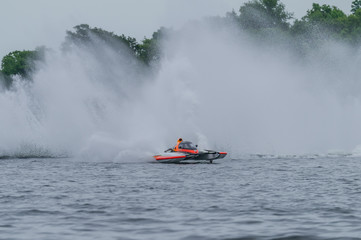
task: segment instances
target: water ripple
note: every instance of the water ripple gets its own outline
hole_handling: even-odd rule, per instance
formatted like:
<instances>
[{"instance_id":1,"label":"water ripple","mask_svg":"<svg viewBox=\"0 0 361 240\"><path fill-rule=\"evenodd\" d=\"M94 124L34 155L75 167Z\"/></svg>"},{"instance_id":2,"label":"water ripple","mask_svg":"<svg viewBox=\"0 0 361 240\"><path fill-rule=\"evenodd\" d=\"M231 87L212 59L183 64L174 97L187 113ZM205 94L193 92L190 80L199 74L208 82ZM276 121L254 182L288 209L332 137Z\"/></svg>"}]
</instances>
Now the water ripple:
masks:
<instances>
[{"instance_id":1,"label":"water ripple","mask_svg":"<svg viewBox=\"0 0 361 240\"><path fill-rule=\"evenodd\" d=\"M131 240L144 239L225 239L229 240L244 239L360 239L361 227L361 207L359 203L361 196L361 183L359 172L361 160L348 158L346 164L340 159L331 158L313 159L269 159L265 157L257 160L242 159L225 161L219 164L192 164L182 165L141 163L133 164L105 163L86 163L72 159L41 159L1 160L0 164L3 170L0 185L0 219L1 239L85 239L127 239Z\"/></svg>"}]
</instances>

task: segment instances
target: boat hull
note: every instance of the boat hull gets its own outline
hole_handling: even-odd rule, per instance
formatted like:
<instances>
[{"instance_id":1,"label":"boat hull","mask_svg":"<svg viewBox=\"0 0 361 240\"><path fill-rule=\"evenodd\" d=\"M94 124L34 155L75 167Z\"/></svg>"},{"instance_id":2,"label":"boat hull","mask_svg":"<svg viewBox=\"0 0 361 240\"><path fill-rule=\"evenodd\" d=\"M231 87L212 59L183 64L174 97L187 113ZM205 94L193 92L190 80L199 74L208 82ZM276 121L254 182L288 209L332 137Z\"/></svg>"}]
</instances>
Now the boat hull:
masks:
<instances>
[{"instance_id":1,"label":"boat hull","mask_svg":"<svg viewBox=\"0 0 361 240\"><path fill-rule=\"evenodd\" d=\"M157 162L166 163L177 163L181 161L186 159L187 157L187 155L186 154L172 153L164 153L166 154L159 155L155 155L154 157Z\"/></svg>"},{"instance_id":2,"label":"boat hull","mask_svg":"<svg viewBox=\"0 0 361 240\"><path fill-rule=\"evenodd\" d=\"M155 155L154 157L157 162L164 163L184 163L188 162L190 163L201 162L203 161L212 163L213 161L214 160L219 159L223 159L228 154L225 152L218 152L210 150L202 150L204 151L200 151L196 154L189 153L183 152L167 152L163 154L159 155Z\"/></svg>"}]
</instances>

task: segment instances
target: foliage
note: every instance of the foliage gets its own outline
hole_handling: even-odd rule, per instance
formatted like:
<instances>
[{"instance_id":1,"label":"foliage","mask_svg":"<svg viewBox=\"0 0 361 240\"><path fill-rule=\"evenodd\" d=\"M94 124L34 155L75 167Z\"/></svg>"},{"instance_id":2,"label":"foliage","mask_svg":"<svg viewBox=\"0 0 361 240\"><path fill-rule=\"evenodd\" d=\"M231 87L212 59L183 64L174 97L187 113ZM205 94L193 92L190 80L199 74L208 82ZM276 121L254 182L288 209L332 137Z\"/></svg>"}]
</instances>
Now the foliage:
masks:
<instances>
[{"instance_id":1,"label":"foliage","mask_svg":"<svg viewBox=\"0 0 361 240\"><path fill-rule=\"evenodd\" d=\"M0 77L0 84L8 88L10 87L13 81L13 76L18 75L24 79L31 80L31 76L36 69L36 62L44 61L45 57L45 52L49 50L43 46L38 47L33 51L26 50L20 51L14 51L10 53L3 57L1 64Z\"/></svg>"},{"instance_id":2,"label":"foliage","mask_svg":"<svg viewBox=\"0 0 361 240\"><path fill-rule=\"evenodd\" d=\"M70 50L73 44L80 46L85 45L91 45L96 46L100 41L108 44L111 46L119 47L119 44L126 47L129 51L141 61L146 64L149 65L151 62L159 60L160 56L160 51L159 44L163 37L167 36L167 29L162 27L158 31L154 32L152 38L145 38L142 43L138 43L136 39L131 37L127 37L123 34L121 35L117 35L112 32L106 31L100 28L92 28L86 24L82 24L74 27L75 32L67 31L66 40L63 46L63 50Z\"/></svg>"},{"instance_id":3,"label":"foliage","mask_svg":"<svg viewBox=\"0 0 361 240\"><path fill-rule=\"evenodd\" d=\"M278 0L254 0L244 4L244 5L240 7L240 14L239 18L241 26L246 29L260 30L266 28L275 28L288 29L289 25L288 21L292 18L292 14L285 10L285 5Z\"/></svg>"},{"instance_id":4,"label":"foliage","mask_svg":"<svg viewBox=\"0 0 361 240\"><path fill-rule=\"evenodd\" d=\"M123 35L118 36L112 32L107 31L100 28L92 28L86 24L82 24L74 27L75 32L69 31L66 32L66 37L65 41L63 45L63 49L67 51L71 50L72 45L74 44L78 46L88 45L96 45L100 43L98 42L103 42L107 44L114 45L121 44L125 46L130 50L134 52L138 50L138 45L135 38L127 37Z\"/></svg>"},{"instance_id":5,"label":"foliage","mask_svg":"<svg viewBox=\"0 0 361 240\"><path fill-rule=\"evenodd\" d=\"M159 30L153 33L152 38L145 38L139 46L139 50L137 54L141 60L148 64L159 61L161 57L161 47L160 49L161 42L167 39L171 33L171 30L163 27L162 26Z\"/></svg>"},{"instance_id":6,"label":"foliage","mask_svg":"<svg viewBox=\"0 0 361 240\"><path fill-rule=\"evenodd\" d=\"M317 25L324 28L326 30L331 31L337 33L341 31L344 27L347 19L347 15L341 10L335 6L325 5L320 6L320 5L314 3L312 9L307 11L307 15L306 16L302 18L302 20L312 25Z\"/></svg>"},{"instance_id":7,"label":"foliage","mask_svg":"<svg viewBox=\"0 0 361 240\"><path fill-rule=\"evenodd\" d=\"M357 10L361 8L361 0L354 0L352 3L351 7L351 11L354 15L357 11Z\"/></svg>"},{"instance_id":8,"label":"foliage","mask_svg":"<svg viewBox=\"0 0 361 240\"><path fill-rule=\"evenodd\" d=\"M343 11L338 8L334 6L314 4L312 5L312 9L308 10L306 15L300 20L296 20L292 27L292 33L296 36L302 36L314 37L317 35L324 34L327 38L332 37L336 39L341 40L356 45L361 43L361 10L357 4L361 4L361 0L357 1L354 1L352 6L353 6L352 14L346 15ZM305 38L304 41L308 41Z\"/></svg>"},{"instance_id":9,"label":"foliage","mask_svg":"<svg viewBox=\"0 0 361 240\"><path fill-rule=\"evenodd\" d=\"M38 59L38 56L36 51L29 51L23 50L25 51L15 51L11 52L4 57L3 57L1 65L1 72L5 75L9 76L13 75L17 75L17 74L23 77L27 77L28 76L30 72L34 70L34 61Z\"/></svg>"},{"instance_id":10,"label":"foliage","mask_svg":"<svg viewBox=\"0 0 361 240\"><path fill-rule=\"evenodd\" d=\"M348 16L346 23L344 27L341 32L341 35L344 40L353 44L357 44L361 43L361 8L359 9L358 9L352 14Z\"/></svg>"}]
</instances>

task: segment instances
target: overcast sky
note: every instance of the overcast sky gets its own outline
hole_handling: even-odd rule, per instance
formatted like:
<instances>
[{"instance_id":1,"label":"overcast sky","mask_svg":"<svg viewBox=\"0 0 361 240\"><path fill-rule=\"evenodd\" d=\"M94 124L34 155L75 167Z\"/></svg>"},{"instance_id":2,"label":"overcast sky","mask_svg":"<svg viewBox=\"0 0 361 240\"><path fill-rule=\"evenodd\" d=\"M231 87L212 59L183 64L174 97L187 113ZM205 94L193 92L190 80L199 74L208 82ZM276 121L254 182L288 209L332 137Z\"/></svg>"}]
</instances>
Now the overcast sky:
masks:
<instances>
[{"instance_id":1,"label":"overcast sky","mask_svg":"<svg viewBox=\"0 0 361 240\"><path fill-rule=\"evenodd\" d=\"M57 50L64 38L66 30L71 30L76 25L86 23L93 27L99 27L117 34L123 34L135 37L139 40L148 37L161 26L178 28L189 20L201 18L205 16L224 16L227 11L238 10L241 5L249 0L63 0L59 1L51 0L0 0L0 30L1 34L0 59L9 52L15 50L30 50L43 45ZM345 13L349 14L352 0L282 0L289 12L294 12L296 18L302 17L311 6L313 2L324 4L334 5L342 9Z\"/></svg>"}]
</instances>

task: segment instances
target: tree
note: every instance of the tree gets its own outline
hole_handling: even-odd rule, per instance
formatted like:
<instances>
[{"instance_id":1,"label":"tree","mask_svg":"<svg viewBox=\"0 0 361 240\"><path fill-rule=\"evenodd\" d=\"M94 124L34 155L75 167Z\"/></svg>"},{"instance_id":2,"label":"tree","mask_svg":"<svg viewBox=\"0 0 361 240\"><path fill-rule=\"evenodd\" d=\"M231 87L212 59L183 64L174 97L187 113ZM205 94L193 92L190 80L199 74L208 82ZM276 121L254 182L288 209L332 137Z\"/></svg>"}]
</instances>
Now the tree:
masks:
<instances>
[{"instance_id":1,"label":"tree","mask_svg":"<svg viewBox=\"0 0 361 240\"><path fill-rule=\"evenodd\" d=\"M116 51L123 47L132 55L137 57L140 60L146 63L148 58L144 56L145 47L148 45L147 41L143 42L143 44L139 44L136 39L128 36L128 37L123 34L121 35L117 35L112 32L107 31L100 28L92 28L86 24L82 24L74 27L75 32L69 31L66 32L66 39L63 44L63 48L65 51L69 51L73 45L80 46L86 46L92 49L97 49L99 43L104 43L111 47Z\"/></svg>"},{"instance_id":2,"label":"tree","mask_svg":"<svg viewBox=\"0 0 361 240\"><path fill-rule=\"evenodd\" d=\"M145 38L139 46L139 50L138 55L142 61L146 63L148 65L154 62L158 62L161 57L161 51L160 44L164 41L168 39L172 31L171 29L166 29L168 28L161 27L159 30L153 33L152 38Z\"/></svg>"},{"instance_id":3,"label":"tree","mask_svg":"<svg viewBox=\"0 0 361 240\"><path fill-rule=\"evenodd\" d=\"M361 8L361 0L354 0L352 3L351 7L351 11L354 15L355 14L357 10Z\"/></svg>"},{"instance_id":4,"label":"tree","mask_svg":"<svg viewBox=\"0 0 361 240\"><path fill-rule=\"evenodd\" d=\"M361 42L361 8L359 8L352 14L347 17L347 20L345 25L341 32L342 38L349 42L353 44L357 44Z\"/></svg>"},{"instance_id":5,"label":"tree","mask_svg":"<svg viewBox=\"0 0 361 240\"><path fill-rule=\"evenodd\" d=\"M338 8L334 6L327 5L325 4L321 6L318 4L314 3L312 9L307 11L307 15L301 19L304 21L314 25L318 25L323 27L330 31L337 32L341 31L344 26L347 19L347 15L341 10Z\"/></svg>"},{"instance_id":6,"label":"tree","mask_svg":"<svg viewBox=\"0 0 361 240\"><path fill-rule=\"evenodd\" d=\"M69 50L73 44L80 46L83 45L95 45L99 43L99 41L112 45L122 44L129 48L135 54L139 49L139 45L136 40L136 39L131 37L127 37L123 34L121 35L117 35L112 32L107 31L100 28L92 28L87 24L82 24L74 27L75 32L70 31L66 31L66 39L64 43L63 42L63 47L65 50Z\"/></svg>"},{"instance_id":7,"label":"tree","mask_svg":"<svg viewBox=\"0 0 361 240\"><path fill-rule=\"evenodd\" d=\"M308 10L306 16L303 18L310 21L323 22L321 21L325 22L329 20L335 20L346 17L346 14L341 10L335 6L330 7L332 6L325 4L321 6L317 3L313 3L313 6L311 10Z\"/></svg>"},{"instance_id":8,"label":"tree","mask_svg":"<svg viewBox=\"0 0 361 240\"><path fill-rule=\"evenodd\" d=\"M247 29L256 29L254 30L265 28L279 28L284 30L289 28L288 20L292 18L293 14L286 11L285 9L285 5L278 0L254 0L244 4L240 9L240 14L239 18L242 26Z\"/></svg>"},{"instance_id":9,"label":"tree","mask_svg":"<svg viewBox=\"0 0 361 240\"><path fill-rule=\"evenodd\" d=\"M1 71L5 76L17 75L17 74L23 77L28 77L30 73L34 70L34 61L38 59L37 52L35 51L27 51L23 50L25 51L15 51L11 52L4 57L3 57L1 65Z\"/></svg>"}]
</instances>

